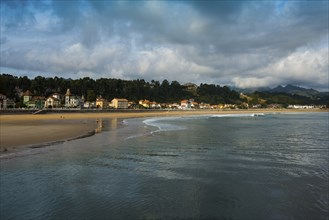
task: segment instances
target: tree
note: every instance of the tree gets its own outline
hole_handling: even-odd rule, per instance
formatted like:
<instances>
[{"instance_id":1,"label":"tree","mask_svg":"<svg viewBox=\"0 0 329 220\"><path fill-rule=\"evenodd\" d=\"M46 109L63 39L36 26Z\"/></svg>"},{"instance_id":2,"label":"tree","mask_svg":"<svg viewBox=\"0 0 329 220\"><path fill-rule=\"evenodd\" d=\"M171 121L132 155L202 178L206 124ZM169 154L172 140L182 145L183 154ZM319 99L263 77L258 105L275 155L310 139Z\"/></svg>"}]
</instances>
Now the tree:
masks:
<instances>
[{"instance_id":1,"label":"tree","mask_svg":"<svg viewBox=\"0 0 329 220\"><path fill-rule=\"evenodd\" d=\"M41 96L41 95L45 95L46 87L46 80L45 78L41 76L37 76L32 82L31 85L31 89L33 94Z\"/></svg>"},{"instance_id":2,"label":"tree","mask_svg":"<svg viewBox=\"0 0 329 220\"><path fill-rule=\"evenodd\" d=\"M14 76L7 74L2 74L0 77L0 93L4 94L5 95L9 98L12 99L16 98L16 92L15 88L17 87L18 83L18 78L15 76Z\"/></svg>"},{"instance_id":3,"label":"tree","mask_svg":"<svg viewBox=\"0 0 329 220\"><path fill-rule=\"evenodd\" d=\"M91 102L96 100L96 95L94 91L95 90L87 90L87 95L86 100Z\"/></svg>"},{"instance_id":4,"label":"tree","mask_svg":"<svg viewBox=\"0 0 329 220\"><path fill-rule=\"evenodd\" d=\"M22 90L22 91L26 91L30 89L31 85L31 80L26 76L22 77L21 76L18 80L18 84L19 88L23 89Z\"/></svg>"}]
</instances>

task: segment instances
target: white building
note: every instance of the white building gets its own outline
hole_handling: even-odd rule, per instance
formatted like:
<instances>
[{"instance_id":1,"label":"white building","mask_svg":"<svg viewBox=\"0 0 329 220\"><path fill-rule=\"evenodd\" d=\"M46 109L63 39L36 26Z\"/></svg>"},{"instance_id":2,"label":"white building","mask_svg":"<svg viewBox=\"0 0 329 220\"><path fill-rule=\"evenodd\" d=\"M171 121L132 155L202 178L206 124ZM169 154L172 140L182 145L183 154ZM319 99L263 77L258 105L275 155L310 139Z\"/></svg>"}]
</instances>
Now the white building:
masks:
<instances>
[{"instance_id":1,"label":"white building","mask_svg":"<svg viewBox=\"0 0 329 220\"><path fill-rule=\"evenodd\" d=\"M83 98L81 98L77 96L71 94L70 89L67 89L67 91L65 95L65 107L70 108L75 108L84 106L84 102Z\"/></svg>"},{"instance_id":2,"label":"white building","mask_svg":"<svg viewBox=\"0 0 329 220\"><path fill-rule=\"evenodd\" d=\"M6 109L7 107L7 99L5 95L1 94L0 95L0 111L2 109Z\"/></svg>"},{"instance_id":3,"label":"white building","mask_svg":"<svg viewBox=\"0 0 329 220\"><path fill-rule=\"evenodd\" d=\"M96 106L95 103L95 102L86 101L85 103L84 101L83 107L86 108L94 108Z\"/></svg>"},{"instance_id":4,"label":"white building","mask_svg":"<svg viewBox=\"0 0 329 220\"><path fill-rule=\"evenodd\" d=\"M47 98L45 102L45 107L48 108L55 108L60 107L60 101L59 99L52 96L51 96Z\"/></svg>"},{"instance_id":5,"label":"white building","mask_svg":"<svg viewBox=\"0 0 329 220\"><path fill-rule=\"evenodd\" d=\"M315 107L312 105L290 105L286 108L295 109L312 109Z\"/></svg>"},{"instance_id":6,"label":"white building","mask_svg":"<svg viewBox=\"0 0 329 220\"><path fill-rule=\"evenodd\" d=\"M194 99L190 99L188 100L182 100L181 103L181 109L191 109L192 107L192 103L194 103Z\"/></svg>"}]
</instances>

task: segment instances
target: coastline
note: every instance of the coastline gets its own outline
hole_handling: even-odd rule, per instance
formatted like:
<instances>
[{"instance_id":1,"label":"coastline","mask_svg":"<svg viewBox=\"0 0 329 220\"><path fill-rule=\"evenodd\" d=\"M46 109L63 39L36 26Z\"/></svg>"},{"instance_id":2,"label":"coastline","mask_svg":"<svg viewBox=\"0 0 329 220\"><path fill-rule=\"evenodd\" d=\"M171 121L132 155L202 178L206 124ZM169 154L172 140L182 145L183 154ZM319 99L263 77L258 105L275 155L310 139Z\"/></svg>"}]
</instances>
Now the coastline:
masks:
<instances>
[{"instance_id":1,"label":"coastline","mask_svg":"<svg viewBox=\"0 0 329 220\"><path fill-rule=\"evenodd\" d=\"M105 120L131 118L156 117L182 116L187 115L225 114L272 113L294 113L317 112L328 112L328 110L321 110L317 109L305 110L275 109L248 109L244 110L191 110L179 111L171 110L167 111L133 112L113 112L81 113L65 113L43 114L32 115L30 114L8 115L0 115L0 154L9 153L22 150L28 148L35 148L49 145L55 143L72 140L85 137L90 136L100 131L102 127L102 121Z\"/></svg>"}]
</instances>

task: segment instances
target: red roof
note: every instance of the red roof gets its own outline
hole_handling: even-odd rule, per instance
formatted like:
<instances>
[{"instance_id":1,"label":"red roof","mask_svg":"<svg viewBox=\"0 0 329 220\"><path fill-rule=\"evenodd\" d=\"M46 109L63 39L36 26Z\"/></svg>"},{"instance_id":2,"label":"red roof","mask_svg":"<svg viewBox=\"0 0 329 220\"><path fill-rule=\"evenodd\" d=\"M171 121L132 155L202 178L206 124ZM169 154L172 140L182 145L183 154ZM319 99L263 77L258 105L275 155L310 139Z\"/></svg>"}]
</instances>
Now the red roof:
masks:
<instances>
[{"instance_id":1,"label":"red roof","mask_svg":"<svg viewBox=\"0 0 329 220\"><path fill-rule=\"evenodd\" d=\"M23 96L32 96L33 95L28 89L27 91L23 93Z\"/></svg>"}]
</instances>

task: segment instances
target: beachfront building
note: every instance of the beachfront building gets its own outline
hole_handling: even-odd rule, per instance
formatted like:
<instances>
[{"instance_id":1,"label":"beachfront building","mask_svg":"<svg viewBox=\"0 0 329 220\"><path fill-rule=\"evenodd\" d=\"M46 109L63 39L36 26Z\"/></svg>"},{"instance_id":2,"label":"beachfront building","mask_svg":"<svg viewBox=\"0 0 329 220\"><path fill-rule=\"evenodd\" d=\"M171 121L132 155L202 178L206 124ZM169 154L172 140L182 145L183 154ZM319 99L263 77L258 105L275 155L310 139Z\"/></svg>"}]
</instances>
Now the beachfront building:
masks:
<instances>
[{"instance_id":1,"label":"beachfront building","mask_svg":"<svg viewBox=\"0 0 329 220\"><path fill-rule=\"evenodd\" d=\"M0 111L2 109L6 109L7 107L7 97L5 95L1 94L0 95Z\"/></svg>"},{"instance_id":2,"label":"beachfront building","mask_svg":"<svg viewBox=\"0 0 329 220\"><path fill-rule=\"evenodd\" d=\"M198 109L199 107L199 103L194 101L192 101L191 104L191 108Z\"/></svg>"},{"instance_id":3,"label":"beachfront building","mask_svg":"<svg viewBox=\"0 0 329 220\"><path fill-rule=\"evenodd\" d=\"M22 94L23 98L23 104L27 106L28 107L33 107L33 103L29 103L32 101L33 94L28 90Z\"/></svg>"},{"instance_id":4,"label":"beachfront building","mask_svg":"<svg viewBox=\"0 0 329 220\"><path fill-rule=\"evenodd\" d=\"M96 99L96 107L102 109L109 107L108 106L108 101L101 97L100 97Z\"/></svg>"},{"instance_id":5,"label":"beachfront building","mask_svg":"<svg viewBox=\"0 0 329 220\"><path fill-rule=\"evenodd\" d=\"M85 101L83 105L84 108L95 108L96 104L95 106L95 102L87 101Z\"/></svg>"},{"instance_id":6,"label":"beachfront building","mask_svg":"<svg viewBox=\"0 0 329 220\"><path fill-rule=\"evenodd\" d=\"M237 105L235 104L224 104L224 108L227 109L237 109Z\"/></svg>"},{"instance_id":7,"label":"beachfront building","mask_svg":"<svg viewBox=\"0 0 329 220\"><path fill-rule=\"evenodd\" d=\"M154 109L158 109L161 108L161 105L158 103L154 101L152 102L150 102L150 108Z\"/></svg>"},{"instance_id":8,"label":"beachfront building","mask_svg":"<svg viewBox=\"0 0 329 220\"><path fill-rule=\"evenodd\" d=\"M54 93L53 92L52 97L57 99L60 100L61 100L61 95L58 93Z\"/></svg>"},{"instance_id":9,"label":"beachfront building","mask_svg":"<svg viewBox=\"0 0 329 220\"><path fill-rule=\"evenodd\" d=\"M67 89L67 91L65 95L65 107L71 107L71 103L70 102L73 97L70 91L70 89Z\"/></svg>"},{"instance_id":10,"label":"beachfront building","mask_svg":"<svg viewBox=\"0 0 329 220\"><path fill-rule=\"evenodd\" d=\"M40 109L44 108L45 104L45 97L39 96L33 96L33 95L28 89L27 91L23 93L23 103L26 107L31 108L36 108Z\"/></svg>"},{"instance_id":11,"label":"beachfront building","mask_svg":"<svg viewBox=\"0 0 329 220\"><path fill-rule=\"evenodd\" d=\"M188 100L182 100L181 102L181 106L180 104L181 109L190 109L191 107L191 102Z\"/></svg>"},{"instance_id":12,"label":"beachfront building","mask_svg":"<svg viewBox=\"0 0 329 220\"><path fill-rule=\"evenodd\" d=\"M150 108L150 101L148 100L140 100L139 103L139 105L141 105L145 108Z\"/></svg>"},{"instance_id":13,"label":"beachfront building","mask_svg":"<svg viewBox=\"0 0 329 220\"><path fill-rule=\"evenodd\" d=\"M211 107L211 105L207 103L200 103L199 108L202 109L210 109Z\"/></svg>"},{"instance_id":14,"label":"beachfront building","mask_svg":"<svg viewBox=\"0 0 329 220\"><path fill-rule=\"evenodd\" d=\"M48 97L45 101L44 107L47 108L58 108L62 106L61 99L61 95L58 93L53 93L52 95Z\"/></svg>"},{"instance_id":15,"label":"beachfront building","mask_svg":"<svg viewBox=\"0 0 329 220\"><path fill-rule=\"evenodd\" d=\"M293 109L313 109L316 107L313 105L290 105L286 108Z\"/></svg>"},{"instance_id":16,"label":"beachfront building","mask_svg":"<svg viewBox=\"0 0 329 220\"><path fill-rule=\"evenodd\" d=\"M82 108L80 107L84 106L84 102L83 99L77 96L72 96L70 99L70 100L67 107L72 108Z\"/></svg>"},{"instance_id":17,"label":"beachfront building","mask_svg":"<svg viewBox=\"0 0 329 220\"><path fill-rule=\"evenodd\" d=\"M123 98L114 98L111 102L110 106L113 108L120 109L127 109L128 107L128 100Z\"/></svg>"},{"instance_id":18,"label":"beachfront building","mask_svg":"<svg viewBox=\"0 0 329 220\"><path fill-rule=\"evenodd\" d=\"M41 96L36 96L32 98L32 103L33 101L34 108L41 109L43 109L45 106L45 99L46 101L45 97Z\"/></svg>"},{"instance_id":19,"label":"beachfront building","mask_svg":"<svg viewBox=\"0 0 329 220\"><path fill-rule=\"evenodd\" d=\"M67 89L67 91L65 95L65 107L70 108L75 108L84 106L84 99L77 96L71 94L70 89Z\"/></svg>"},{"instance_id":20,"label":"beachfront building","mask_svg":"<svg viewBox=\"0 0 329 220\"><path fill-rule=\"evenodd\" d=\"M43 105L47 108L56 108L60 107L60 101L59 99L52 96L51 96L47 98L45 102L45 105Z\"/></svg>"},{"instance_id":21,"label":"beachfront building","mask_svg":"<svg viewBox=\"0 0 329 220\"><path fill-rule=\"evenodd\" d=\"M35 101L34 96L29 102L25 104L26 106L26 107L34 109L35 107L36 109L35 105Z\"/></svg>"},{"instance_id":22,"label":"beachfront building","mask_svg":"<svg viewBox=\"0 0 329 220\"><path fill-rule=\"evenodd\" d=\"M134 102L133 101L129 101L128 104L128 108L134 109L138 108L138 105Z\"/></svg>"},{"instance_id":23,"label":"beachfront building","mask_svg":"<svg viewBox=\"0 0 329 220\"><path fill-rule=\"evenodd\" d=\"M15 100L11 99L8 99L7 97L7 108L15 108L16 106Z\"/></svg>"},{"instance_id":24,"label":"beachfront building","mask_svg":"<svg viewBox=\"0 0 329 220\"><path fill-rule=\"evenodd\" d=\"M166 104L165 107L165 108L176 109L180 109L181 108L180 104L176 103L168 103L170 104Z\"/></svg>"}]
</instances>

